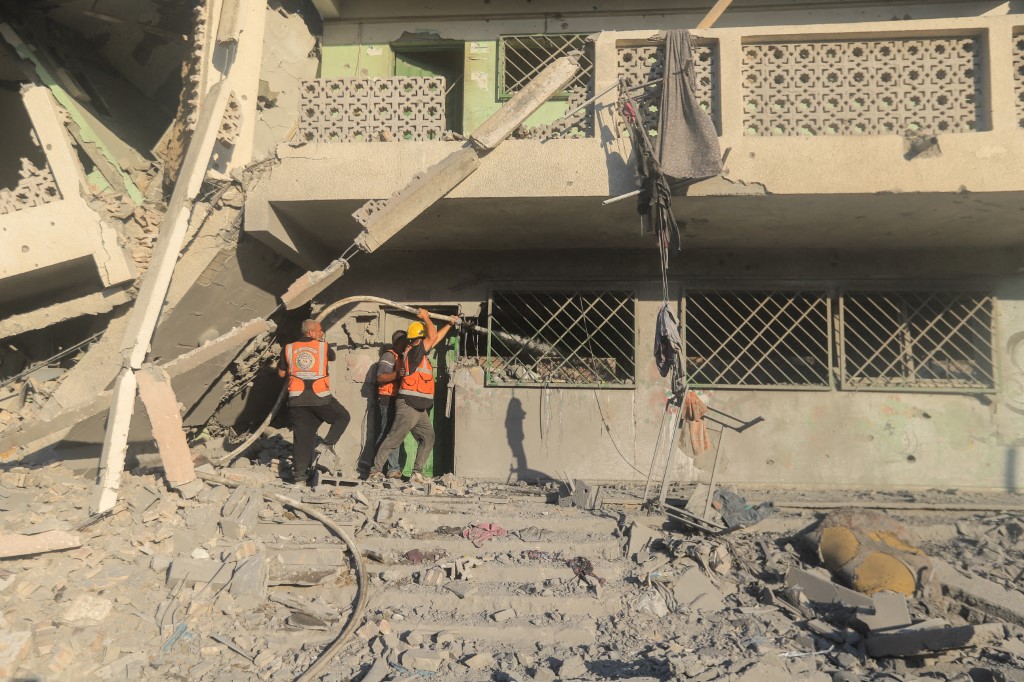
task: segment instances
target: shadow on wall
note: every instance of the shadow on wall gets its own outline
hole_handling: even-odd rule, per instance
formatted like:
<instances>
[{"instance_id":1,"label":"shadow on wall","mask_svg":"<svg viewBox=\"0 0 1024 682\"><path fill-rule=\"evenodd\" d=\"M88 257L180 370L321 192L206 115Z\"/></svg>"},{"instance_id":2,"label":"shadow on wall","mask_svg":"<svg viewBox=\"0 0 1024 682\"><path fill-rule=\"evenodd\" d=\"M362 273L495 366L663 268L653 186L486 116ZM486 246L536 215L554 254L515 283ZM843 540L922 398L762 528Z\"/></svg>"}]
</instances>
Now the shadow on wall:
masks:
<instances>
[{"instance_id":1,"label":"shadow on wall","mask_svg":"<svg viewBox=\"0 0 1024 682\"><path fill-rule=\"evenodd\" d=\"M519 398L514 397L509 400L505 420L506 437L513 456L507 481L525 480L529 481L552 478L549 474L529 468L525 445L525 435L524 426L526 413Z\"/></svg>"}]
</instances>

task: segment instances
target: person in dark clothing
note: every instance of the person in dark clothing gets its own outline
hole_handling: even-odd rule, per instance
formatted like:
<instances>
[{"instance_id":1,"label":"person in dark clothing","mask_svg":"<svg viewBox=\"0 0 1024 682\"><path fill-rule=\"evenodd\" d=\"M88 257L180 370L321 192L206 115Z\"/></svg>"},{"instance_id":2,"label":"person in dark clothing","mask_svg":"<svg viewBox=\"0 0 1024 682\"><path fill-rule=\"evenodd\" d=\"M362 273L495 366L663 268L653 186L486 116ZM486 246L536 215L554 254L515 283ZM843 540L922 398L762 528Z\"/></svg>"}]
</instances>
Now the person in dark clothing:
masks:
<instances>
[{"instance_id":1,"label":"person in dark clothing","mask_svg":"<svg viewBox=\"0 0 1024 682\"><path fill-rule=\"evenodd\" d=\"M375 448L379 446L387 434L393 422L395 402L400 385L398 364L406 348L407 334L405 330L399 330L392 335L392 345L387 347L381 352L376 372L376 380L378 391L378 403L379 425ZM387 478L402 478L402 468L400 460L401 443L389 455L387 461Z\"/></svg>"},{"instance_id":2,"label":"person in dark clothing","mask_svg":"<svg viewBox=\"0 0 1024 682\"><path fill-rule=\"evenodd\" d=\"M418 443L410 481L414 483L425 482L422 471L434 444L434 432L429 413L434 401L434 387L433 368L427 356L428 352L438 344L458 321L458 317L451 317L449 323L438 330L430 319L429 314L424 308L418 311L419 321L411 323L407 332L407 347L398 365L398 376L400 383L396 400L394 421L387 435L379 445L368 479L374 482L383 480L382 468L389 454L411 433Z\"/></svg>"},{"instance_id":3,"label":"person in dark clothing","mask_svg":"<svg viewBox=\"0 0 1024 682\"><path fill-rule=\"evenodd\" d=\"M317 457L329 452L333 460L339 461L334 448L350 421L350 415L331 393L329 379L329 362L336 359L335 351L326 344L321 324L313 319L302 322L302 338L285 346L278 367L278 375L288 381L288 410L293 432L293 474L295 482L301 483L310 476L313 462L316 433L322 423L330 423L330 429L320 445L316 447Z\"/></svg>"}]
</instances>

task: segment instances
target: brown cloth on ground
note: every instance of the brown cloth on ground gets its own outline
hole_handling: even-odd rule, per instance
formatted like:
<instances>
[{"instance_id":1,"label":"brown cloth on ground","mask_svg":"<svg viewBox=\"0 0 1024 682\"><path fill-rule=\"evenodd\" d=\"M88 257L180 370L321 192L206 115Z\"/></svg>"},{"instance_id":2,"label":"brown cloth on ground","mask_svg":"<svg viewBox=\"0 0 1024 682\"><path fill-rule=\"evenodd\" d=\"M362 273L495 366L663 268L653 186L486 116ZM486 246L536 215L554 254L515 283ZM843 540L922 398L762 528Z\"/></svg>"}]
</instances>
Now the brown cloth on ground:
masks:
<instances>
[{"instance_id":1,"label":"brown cloth on ground","mask_svg":"<svg viewBox=\"0 0 1024 682\"><path fill-rule=\"evenodd\" d=\"M693 391L687 391L683 405L683 417L689 424L690 437L694 455L698 455L711 448L712 444L707 433L707 427L704 417L708 411L707 407Z\"/></svg>"},{"instance_id":2,"label":"brown cloth on ground","mask_svg":"<svg viewBox=\"0 0 1024 682\"><path fill-rule=\"evenodd\" d=\"M659 126L656 141L656 151L661 173L675 180L694 181L718 175L722 170L722 161L717 132L711 118L701 107L695 92L697 88L690 33L682 29L669 30L666 36L664 76L659 114Z\"/></svg>"}]
</instances>

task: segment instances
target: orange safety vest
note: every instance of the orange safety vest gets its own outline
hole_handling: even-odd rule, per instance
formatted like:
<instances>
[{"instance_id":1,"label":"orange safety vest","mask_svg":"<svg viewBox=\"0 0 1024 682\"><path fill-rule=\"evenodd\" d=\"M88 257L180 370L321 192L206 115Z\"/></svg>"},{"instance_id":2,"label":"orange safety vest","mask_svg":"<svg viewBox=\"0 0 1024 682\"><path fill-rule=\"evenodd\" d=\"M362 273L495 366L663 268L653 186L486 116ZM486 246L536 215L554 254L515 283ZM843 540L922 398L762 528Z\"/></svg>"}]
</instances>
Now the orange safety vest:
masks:
<instances>
[{"instance_id":1,"label":"orange safety vest","mask_svg":"<svg viewBox=\"0 0 1024 682\"><path fill-rule=\"evenodd\" d=\"M317 397L325 397L331 395L328 373L328 347L325 341L298 341L286 345L285 352L288 364L289 381L288 386L289 397L295 397L299 396L304 392L307 382L312 382L312 390Z\"/></svg>"},{"instance_id":2,"label":"orange safety vest","mask_svg":"<svg viewBox=\"0 0 1024 682\"><path fill-rule=\"evenodd\" d=\"M408 350L403 357L405 375L402 379L399 394L434 399L434 384L433 369L425 351L419 365L411 371L409 365Z\"/></svg>"},{"instance_id":3,"label":"orange safety vest","mask_svg":"<svg viewBox=\"0 0 1024 682\"><path fill-rule=\"evenodd\" d=\"M381 396L393 396L400 381L397 377L395 380L386 384L378 384L378 394ZM392 348L388 348L384 351L393 355L394 355L396 365L400 358L398 353Z\"/></svg>"}]
</instances>

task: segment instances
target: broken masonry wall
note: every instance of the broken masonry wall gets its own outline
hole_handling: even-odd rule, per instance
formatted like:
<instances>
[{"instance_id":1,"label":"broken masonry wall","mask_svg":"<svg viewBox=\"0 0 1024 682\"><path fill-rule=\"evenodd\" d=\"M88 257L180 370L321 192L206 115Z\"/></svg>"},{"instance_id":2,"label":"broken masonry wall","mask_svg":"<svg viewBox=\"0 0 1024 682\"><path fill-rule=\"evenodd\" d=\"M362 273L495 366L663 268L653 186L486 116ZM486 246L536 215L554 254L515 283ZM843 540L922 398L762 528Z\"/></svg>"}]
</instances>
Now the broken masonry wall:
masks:
<instances>
[{"instance_id":1,"label":"broken masonry wall","mask_svg":"<svg viewBox=\"0 0 1024 682\"><path fill-rule=\"evenodd\" d=\"M637 385L635 389L485 387L482 368L459 368L455 374L455 473L472 478L498 479L571 476L597 480L646 479L667 395L668 383L656 371L651 354L654 318L660 303L660 286L656 280L656 253L652 252L550 252L376 253L373 266L359 264L319 300L326 302L363 293L428 307L459 305L466 315L476 315L492 290L634 290L637 295ZM1020 489L1024 484L1022 457L1024 365L1018 357L1024 344L1024 278L990 278L996 294L998 393L988 396L900 392L710 389L709 406L745 421L765 420L743 432L726 431L718 480L739 484L829 487ZM693 252L684 255L671 285L673 301L688 287L743 288L832 287L897 276L903 262L903 287L927 289L952 254L934 254L925 264L909 265L901 258L862 253L858 262L848 254L833 262L812 253L757 260L738 285L743 258L727 253L720 258ZM374 326L372 306L361 304L359 314L340 319L328 328L328 340L341 345L338 361L332 366L333 391L352 414L354 424L342 438L343 451L354 459L372 437L374 388L367 382L381 345L393 329ZM678 460L677 475L682 480L694 480L699 474L688 455ZM990 257L960 255L975 268L984 268ZM282 342L294 339L295 330L280 329ZM977 290L977 279L964 281L966 289Z\"/></svg>"},{"instance_id":2,"label":"broken masonry wall","mask_svg":"<svg viewBox=\"0 0 1024 682\"><path fill-rule=\"evenodd\" d=\"M297 130L299 118L300 85L302 80L315 78L320 65L318 54L318 37L321 30L315 10L309 3L298 0L270 0L266 10L265 31L259 79L258 106L253 145L253 158L258 159L273 157L278 144L290 142Z\"/></svg>"}]
</instances>

